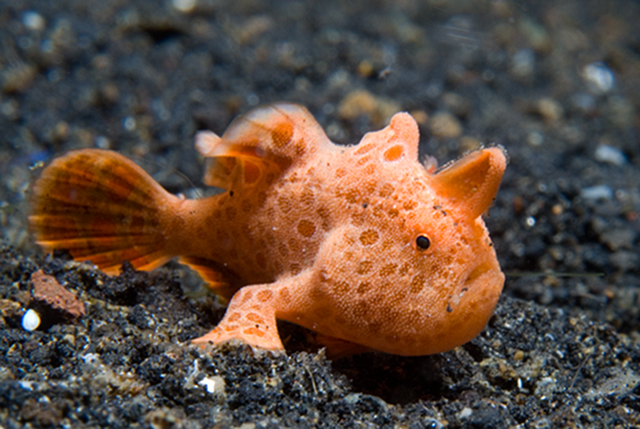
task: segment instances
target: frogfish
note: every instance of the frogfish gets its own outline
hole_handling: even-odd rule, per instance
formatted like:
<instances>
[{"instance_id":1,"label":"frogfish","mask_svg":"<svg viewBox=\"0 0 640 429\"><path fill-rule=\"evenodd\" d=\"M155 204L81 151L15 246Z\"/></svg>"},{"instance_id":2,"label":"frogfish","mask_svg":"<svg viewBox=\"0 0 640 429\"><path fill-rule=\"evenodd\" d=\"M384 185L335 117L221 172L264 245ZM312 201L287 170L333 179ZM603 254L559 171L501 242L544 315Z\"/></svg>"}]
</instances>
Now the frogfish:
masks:
<instances>
[{"instance_id":1,"label":"frogfish","mask_svg":"<svg viewBox=\"0 0 640 429\"><path fill-rule=\"evenodd\" d=\"M112 150L78 149L51 161L31 187L29 223L37 244L47 252L66 248L75 260L92 262L108 275L117 275L122 263L128 260L138 270L152 270L174 258L196 270L208 285L229 303L225 314L215 329L192 342L217 345L234 340L262 349L285 352L275 320L285 320L313 331L335 350L376 351L408 356L441 353L470 341L485 328L501 293L504 277L483 219L499 189L507 161L505 150L499 146L478 149L438 169L428 168L418 161L419 128L412 115L402 112L395 114L386 128L365 134L358 145L335 145L304 106L282 103L259 107L235 119L221 137L208 130L196 133L196 149L206 160L204 184L223 189L219 194L197 200L170 194L137 164Z\"/></svg>"}]
</instances>

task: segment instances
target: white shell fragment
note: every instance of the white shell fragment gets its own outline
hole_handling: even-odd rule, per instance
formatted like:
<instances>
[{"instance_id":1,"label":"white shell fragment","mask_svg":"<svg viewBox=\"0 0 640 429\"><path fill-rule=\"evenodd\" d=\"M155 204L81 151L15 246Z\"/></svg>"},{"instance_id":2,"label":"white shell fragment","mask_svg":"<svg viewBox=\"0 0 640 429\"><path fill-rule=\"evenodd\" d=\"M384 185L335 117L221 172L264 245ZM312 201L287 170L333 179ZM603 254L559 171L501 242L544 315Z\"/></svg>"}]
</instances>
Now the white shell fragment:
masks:
<instances>
[{"instance_id":1,"label":"white shell fragment","mask_svg":"<svg viewBox=\"0 0 640 429\"><path fill-rule=\"evenodd\" d=\"M40 317L38 313L32 309L28 309L24 314L22 318L21 323L24 330L30 331L34 331L40 325L41 321Z\"/></svg>"},{"instance_id":2,"label":"white shell fragment","mask_svg":"<svg viewBox=\"0 0 640 429\"><path fill-rule=\"evenodd\" d=\"M583 76L592 89L597 93L605 93L611 90L614 86L615 80L613 72L603 63L599 62L595 62L584 67L583 72Z\"/></svg>"},{"instance_id":3,"label":"white shell fragment","mask_svg":"<svg viewBox=\"0 0 640 429\"><path fill-rule=\"evenodd\" d=\"M624 154L621 150L605 144L600 144L596 150L594 155L596 160L618 166L625 164L627 160Z\"/></svg>"}]
</instances>

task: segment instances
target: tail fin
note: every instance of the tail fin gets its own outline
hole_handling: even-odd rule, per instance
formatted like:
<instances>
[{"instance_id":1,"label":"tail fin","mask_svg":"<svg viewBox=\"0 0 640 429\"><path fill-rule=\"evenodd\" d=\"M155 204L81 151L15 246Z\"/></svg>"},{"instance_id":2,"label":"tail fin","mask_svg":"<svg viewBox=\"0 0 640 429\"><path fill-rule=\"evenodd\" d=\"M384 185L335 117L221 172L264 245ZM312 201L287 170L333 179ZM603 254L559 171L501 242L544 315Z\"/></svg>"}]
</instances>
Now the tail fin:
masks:
<instances>
[{"instance_id":1,"label":"tail fin","mask_svg":"<svg viewBox=\"0 0 640 429\"><path fill-rule=\"evenodd\" d=\"M90 260L108 274L117 274L122 262L129 261L138 270L151 270L170 260L174 255L168 253L161 222L165 205L173 196L167 192L142 169L130 160L116 152L94 149L85 149L71 152L55 160L45 169L34 185L31 197L31 210L29 222L37 243L47 252L57 249L67 249L76 260Z\"/></svg>"}]
</instances>

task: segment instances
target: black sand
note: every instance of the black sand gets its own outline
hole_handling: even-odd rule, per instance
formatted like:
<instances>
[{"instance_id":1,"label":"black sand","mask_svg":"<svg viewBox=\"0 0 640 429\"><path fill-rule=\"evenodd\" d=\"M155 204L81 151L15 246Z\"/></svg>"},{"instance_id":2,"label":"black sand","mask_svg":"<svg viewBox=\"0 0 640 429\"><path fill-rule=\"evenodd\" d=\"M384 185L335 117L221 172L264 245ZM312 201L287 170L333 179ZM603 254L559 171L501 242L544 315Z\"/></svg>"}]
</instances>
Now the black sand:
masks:
<instances>
[{"instance_id":1,"label":"black sand","mask_svg":"<svg viewBox=\"0 0 640 429\"><path fill-rule=\"evenodd\" d=\"M640 6L634 1L474 1L446 0L386 2L279 2L198 0L192 10L186 1L5 1L0 1L0 220L5 243L0 254L0 417L1 427L142 427L146 428L255 427L563 428L568 427L632 428L640 425L639 349L640 309L640 144L638 136L640 99ZM213 328L225 310L212 297L196 298L189 290L199 283L174 264L149 274L130 271L111 279L87 265L71 262L65 253L45 258L30 241L26 229L26 204L31 166L78 147L107 147L135 158L169 190L193 195L194 187L201 188L202 163L193 148L193 133L200 128L222 132L233 117L259 104L282 100L298 102L309 108L335 142L356 143L364 132L381 128L396 110L409 110L421 121L421 151L446 162L483 143L501 143L511 156L504 182L487 222L507 279L504 295L487 329L472 342L442 355L414 358L367 354L332 362L308 345L300 328L282 325L289 356L254 355L248 348L230 346L211 354L189 345L189 341ZM19 320L30 304L30 274L42 267L83 300L88 314L75 323L49 314L41 330L23 331Z\"/></svg>"}]
</instances>

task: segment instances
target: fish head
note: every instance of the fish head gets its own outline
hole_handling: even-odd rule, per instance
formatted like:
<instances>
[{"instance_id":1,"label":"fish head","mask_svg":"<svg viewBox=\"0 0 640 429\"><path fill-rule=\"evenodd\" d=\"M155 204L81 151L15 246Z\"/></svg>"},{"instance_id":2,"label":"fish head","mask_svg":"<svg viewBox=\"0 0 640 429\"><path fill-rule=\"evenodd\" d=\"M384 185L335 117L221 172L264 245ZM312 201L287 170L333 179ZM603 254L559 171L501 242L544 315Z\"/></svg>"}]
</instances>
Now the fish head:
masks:
<instances>
[{"instance_id":1,"label":"fish head","mask_svg":"<svg viewBox=\"0 0 640 429\"><path fill-rule=\"evenodd\" d=\"M348 231L340 242L332 246L336 250L343 242L343 261L338 270L342 273L342 284L353 284L352 306L346 316L352 325L359 323L367 327L352 337L372 348L396 354L413 355L433 354L449 350L472 339L483 329L492 313L502 290L504 277L482 216L488 211L498 190L506 164L506 153L500 146L472 152L434 172L418 162L418 126L408 113L397 113L387 128L364 136L360 144L349 149L348 169L340 186L340 194L352 203L344 212L350 214Z\"/></svg>"}]
</instances>

